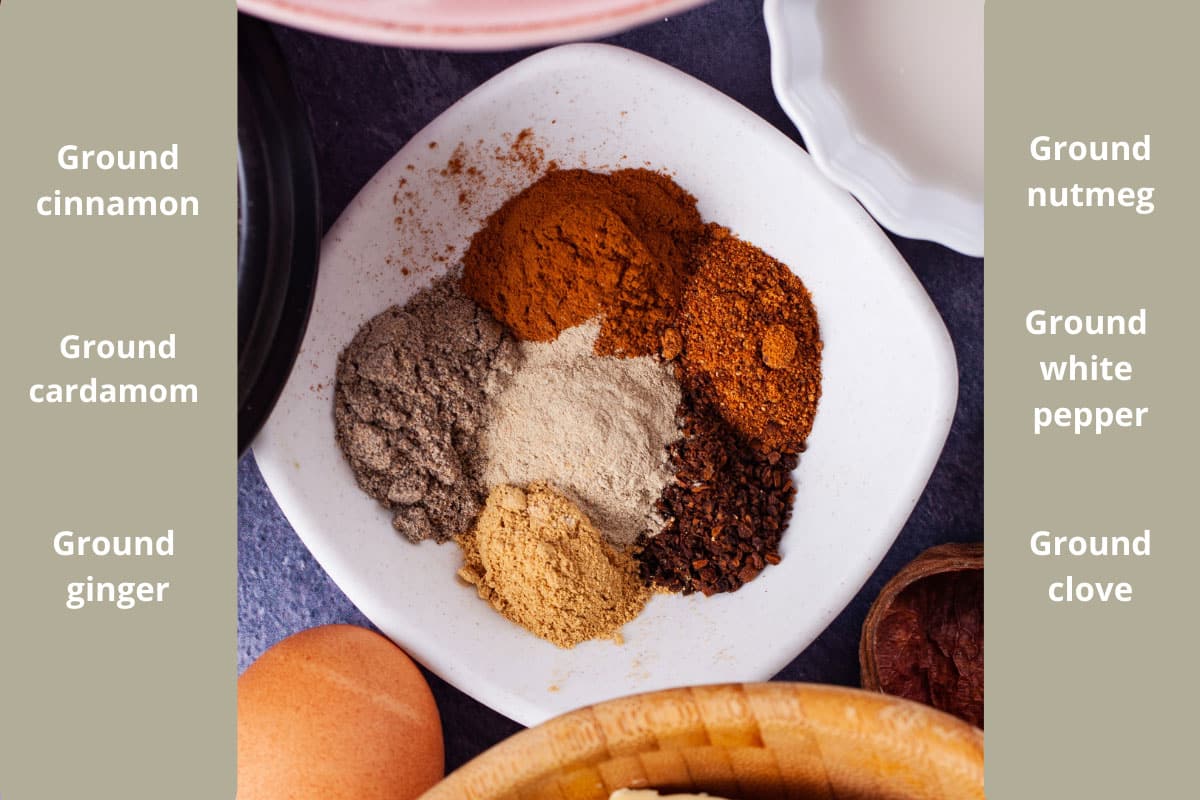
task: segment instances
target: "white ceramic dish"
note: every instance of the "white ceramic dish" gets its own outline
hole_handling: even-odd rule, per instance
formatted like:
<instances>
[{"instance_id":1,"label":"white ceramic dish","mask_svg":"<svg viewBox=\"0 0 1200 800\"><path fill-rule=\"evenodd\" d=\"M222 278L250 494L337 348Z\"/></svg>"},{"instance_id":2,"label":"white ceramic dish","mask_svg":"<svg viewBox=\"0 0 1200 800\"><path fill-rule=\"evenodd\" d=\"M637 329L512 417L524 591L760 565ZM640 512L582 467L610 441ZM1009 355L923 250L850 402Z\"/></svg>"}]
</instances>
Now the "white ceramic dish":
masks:
<instances>
[{"instance_id":1,"label":"white ceramic dish","mask_svg":"<svg viewBox=\"0 0 1200 800\"><path fill-rule=\"evenodd\" d=\"M821 0L765 0L764 15L771 45L772 81L778 101L798 128L813 159L835 183L853 193L882 225L903 236L935 241L972 256L984 255L984 199L981 185L969 191L948 189L945 184L918 177L899 163L895 155L899 146L870 139L858 125L827 71L823 26L817 12ZM914 131L929 138L930 150L952 150L958 136L983 136L966 118L955 124L940 125L915 123ZM888 97L879 97L878 102L889 103Z\"/></svg>"},{"instance_id":2,"label":"white ceramic dish","mask_svg":"<svg viewBox=\"0 0 1200 800\"><path fill-rule=\"evenodd\" d=\"M291 524L334 580L375 624L426 666L473 697L524 724L534 724L567 710L614 697L673 686L770 678L813 640L848 602L887 551L921 493L949 431L958 380L951 341L928 296L879 228L850 196L825 179L800 147L729 98L678 71L640 55L603 45L568 45L532 56L473 91L412 139L360 192L325 238L314 307L303 349L275 411L254 447L260 468ZM796 512L782 545L783 561L736 593L712 598L657 595L639 618L625 628L625 645L591 641L569 651L557 649L503 619L453 576L461 559L456 545L410 544L392 531L388 513L358 489L333 437L332 394L337 355L362 322L426 284L445 265L429 259L453 246L459 253L483 219L519 187L482 180L465 210L457 201L464 173L445 169L452 145L466 141L475 153L508 152L514 133L530 127L539 146L562 166L604 169L643 165L668 171L698 198L700 211L793 266L813 292L825 340L823 396L808 450L793 478L800 489ZM434 265L404 276L399 265ZM407 190L420 200L405 208Z\"/></svg>"}]
</instances>

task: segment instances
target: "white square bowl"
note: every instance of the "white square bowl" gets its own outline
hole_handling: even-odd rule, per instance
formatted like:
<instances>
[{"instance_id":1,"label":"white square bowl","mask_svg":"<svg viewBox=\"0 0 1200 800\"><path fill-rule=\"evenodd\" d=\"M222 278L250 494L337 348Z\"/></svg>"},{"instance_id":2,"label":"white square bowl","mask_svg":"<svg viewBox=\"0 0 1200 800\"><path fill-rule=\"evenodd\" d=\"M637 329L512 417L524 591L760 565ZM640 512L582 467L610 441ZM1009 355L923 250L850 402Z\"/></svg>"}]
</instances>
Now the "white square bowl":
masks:
<instances>
[{"instance_id":1,"label":"white square bowl","mask_svg":"<svg viewBox=\"0 0 1200 800\"><path fill-rule=\"evenodd\" d=\"M847 604L886 553L923 490L948 433L955 406L957 379L952 343L929 297L886 237L852 197L822 176L804 151L773 127L719 92L664 64L615 47L588 44L558 47L530 57L470 93L413 138L359 193L324 239L314 309L298 361L275 411L253 447L260 469L285 514L321 565L371 621L424 665L466 693L523 724L535 724L566 710L623 695L674 686L768 679L804 649ZM333 436L332 395L337 356L364 320L407 298L447 267L447 247L460 254L488 214L532 176L476 182L466 206L458 202L463 176L445 168L453 147L466 142L474 153L510 152L515 133L531 128L538 148L561 166L605 169L642 165L666 171L695 196L704 219L718 221L792 267L812 292L824 338L823 395L808 446L793 477L798 490L794 516L781 544L781 562L735 593L712 597L654 596L642 615L624 628L626 643L591 642L563 651L505 620L454 577L461 560L456 545L410 544L392 530L388 513L358 488Z\"/></svg>"}]
</instances>

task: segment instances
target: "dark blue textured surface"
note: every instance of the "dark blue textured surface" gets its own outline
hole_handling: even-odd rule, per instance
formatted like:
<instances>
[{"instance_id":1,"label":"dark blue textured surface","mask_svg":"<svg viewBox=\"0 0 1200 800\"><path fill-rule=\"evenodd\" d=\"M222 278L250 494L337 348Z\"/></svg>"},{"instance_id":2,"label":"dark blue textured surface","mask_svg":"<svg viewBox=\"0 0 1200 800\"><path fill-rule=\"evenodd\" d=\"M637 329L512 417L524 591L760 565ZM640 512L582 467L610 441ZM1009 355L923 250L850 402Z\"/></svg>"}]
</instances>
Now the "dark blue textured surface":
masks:
<instances>
[{"instance_id":1,"label":"dark blue textured surface","mask_svg":"<svg viewBox=\"0 0 1200 800\"><path fill-rule=\"evenodd\" d=\"M415 133L465 93L529 53L460 54L370 47L279 28L275 29L311 116L318 154L325 226L330 225L362 185ZM983 263L927 242L893 239L939 308L956 346L960 376L959 404L947 445L926 490L892 550L856 598L818 640L781 672L779 678L858 685L858 634L868 606L885 582L922 549L941 542L978 540L982 537L983 431ZM244 668L271 644L301 629L332 622L370 624L329 579L296 536L264 484L251 455L239 464L239 667ZM769 51L759 3L748 0L721 0L704 8L606 40L665 61L729 94L799 142L799 135L774 98L769 78ZM514 732L518 726L429 675L446 730L447 768L452 768Z\"/></svg>"}]
</instances>

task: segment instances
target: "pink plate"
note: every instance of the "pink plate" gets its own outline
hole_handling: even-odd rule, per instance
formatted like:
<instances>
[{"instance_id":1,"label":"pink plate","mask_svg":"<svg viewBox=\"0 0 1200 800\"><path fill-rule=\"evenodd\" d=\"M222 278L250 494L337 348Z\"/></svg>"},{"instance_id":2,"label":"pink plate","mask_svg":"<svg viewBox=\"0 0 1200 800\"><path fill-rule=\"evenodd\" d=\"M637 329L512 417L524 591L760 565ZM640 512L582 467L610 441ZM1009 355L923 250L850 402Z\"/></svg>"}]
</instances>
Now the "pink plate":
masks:
<instances>
[{"instance_id":1,"label":"pink plate","mask_svg":"<svg viewBox=\"0 0 1200 800\"><path fill-rule=\"evenodd\" d=\"M248 13L288 25L338 37L377 44L463 50L506 49L603 36L700 5L706 0L238 0L239 8Z\"/></svg>"}]
</instances>

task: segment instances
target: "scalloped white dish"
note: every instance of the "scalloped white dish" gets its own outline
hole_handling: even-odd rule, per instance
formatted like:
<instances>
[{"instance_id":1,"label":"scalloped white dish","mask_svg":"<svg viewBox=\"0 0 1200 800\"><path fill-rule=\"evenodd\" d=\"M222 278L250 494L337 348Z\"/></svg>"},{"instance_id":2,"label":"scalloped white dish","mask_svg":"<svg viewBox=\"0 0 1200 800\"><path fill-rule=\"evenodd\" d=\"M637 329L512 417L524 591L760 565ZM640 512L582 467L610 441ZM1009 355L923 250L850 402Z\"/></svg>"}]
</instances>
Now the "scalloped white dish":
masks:
<instances>
[{"instance_id":1,"label":"scalloped white dish","mask_svg":"<svg viewBox=\"0 0 1200 800\"><path fill-rule=\"evenodd\" d=\"M829 178L856 196L881 225L903 236L935 241L974 257L984 254L982 22L983 0L911 0L867 8L865 0L839 4L824 0L765 0L764 15L771 45L772 81L777 99L800 131L809 153Z\"/></svg>"},{"instance_id":2,"label":"scalloped white dish","mask_svg":"<svg viewBox=\"0 0 1200 800\"><path fill-rule=\"evenodd\" d=\"M528 58L467 95L417 135L362 189L324 239L313 314L294 372L254 448L262 474L297 532L332 578L379 628L434 672L476 699L526 725L605 699L673 686L767 679L789 663L850 601L891 545L925 486L947 435L955 407L957 374L951 341L929 297L880 229L851 197L824 178L805 152L776 129L719 92L667 66L625 50L602 45L567 45ZM793 267L813 293L825 341L823 395L807 451L793 477L799 491L794 517L782 543L783 560L736 593L711 598L656 595L641 616L624 628L624 645L594 641L563 651L506 621L454 577L461 558L456 545L410 544L392 530L387 512L359 490L333 438L332 395L337 356L362 322L412 294L449 266L440 254L461 251L485 218L521 186L480 180L465 207L460 199L462 171L445 169L457 142L475 153L507 152L518 132L528 128L545 156L563 166L607 170L636 165L665 170L696 196L703 217L719 221Z\"/></svg>"}]
</instances>

